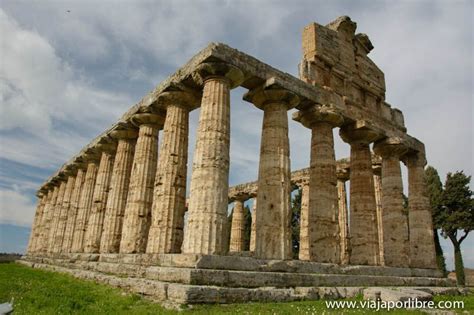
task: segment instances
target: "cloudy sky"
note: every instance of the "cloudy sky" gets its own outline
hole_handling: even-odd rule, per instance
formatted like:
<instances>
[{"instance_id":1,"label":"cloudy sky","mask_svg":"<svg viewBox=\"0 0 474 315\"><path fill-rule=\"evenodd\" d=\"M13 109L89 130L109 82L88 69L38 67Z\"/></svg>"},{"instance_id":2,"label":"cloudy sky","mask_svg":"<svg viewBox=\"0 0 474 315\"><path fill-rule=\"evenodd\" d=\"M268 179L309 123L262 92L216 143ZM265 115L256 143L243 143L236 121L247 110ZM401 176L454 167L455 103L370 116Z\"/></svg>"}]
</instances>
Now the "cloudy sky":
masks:
<instances>
[{"instance_id":1,"label":"cloudy sky","mask_svg":"<svg viewBox=\"0 0 474 315\"><path fill-rule=\"evenodd\" d=\"M404 112L408 132L425 143L429 163L438 169L443 180L448 171L464 170L468 174L473 174L473 91L473 1L467 1L301 1L70 1L21 1L5 0L0 3L0 230L0 250L21 250L34 214L35 192L41 182L94 137L105 129L148 92L210 42L224 42L296 77L301 54L301 32L303 27L314 21L324 25L340 15L349 15L358 25L357 32L367 33L375 48L369 55L385 73L387 88L387 101ZM256 179L257 174L262 112L241 99L245 90L240 88L232 91L231 185ZM290 128L292 170L307 167L309 162L310 131L291 121ZM474 236L470 236L463 245L466 266L474 267ZM190 160L192 154L199 110L191 113ZM335 130L337 159L347 156L350 148L339 139ZM449 243L444 243L449 264L452 268L452 250Z\"/></svg>"}]
</instances>

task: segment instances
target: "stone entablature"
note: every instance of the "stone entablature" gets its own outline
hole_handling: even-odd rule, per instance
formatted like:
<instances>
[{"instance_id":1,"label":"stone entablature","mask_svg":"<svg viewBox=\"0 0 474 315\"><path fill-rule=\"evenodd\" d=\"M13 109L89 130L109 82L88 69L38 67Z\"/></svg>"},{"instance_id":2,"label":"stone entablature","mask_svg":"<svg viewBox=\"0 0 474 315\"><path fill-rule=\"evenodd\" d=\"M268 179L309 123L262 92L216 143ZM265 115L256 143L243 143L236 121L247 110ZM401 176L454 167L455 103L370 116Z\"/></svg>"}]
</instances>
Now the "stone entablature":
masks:
<instances>
[{"instance_id":1,"label":"stone entablature","mask_svg":"<svg viewBox=\"0 0 474 315\"><path fill-rule=\"evenodd\" d=\"M258 183L257 181L250 182L244 183L229 187L229 203L237 199L241 199L246 200L257 197ZM301 187L305 182L307 185L309 178L309 168L304 168L291 172L291 182L293 186ZM348 158L338 159L336 164L337 178L345 181L348 180L350 170L350 159ZM374 174L380 173L381 159L378 155L372 155L372 159L373 167Z\"/></svg>"}]
</instances>

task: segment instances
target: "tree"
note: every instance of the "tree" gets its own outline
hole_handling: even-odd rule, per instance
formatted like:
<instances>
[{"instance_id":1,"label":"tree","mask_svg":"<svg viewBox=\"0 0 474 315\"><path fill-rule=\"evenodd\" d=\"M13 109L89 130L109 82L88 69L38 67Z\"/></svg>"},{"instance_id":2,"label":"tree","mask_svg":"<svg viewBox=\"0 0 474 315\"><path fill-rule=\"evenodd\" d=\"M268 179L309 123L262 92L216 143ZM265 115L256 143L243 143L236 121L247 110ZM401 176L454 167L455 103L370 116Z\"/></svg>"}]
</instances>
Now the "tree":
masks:
<instances>
[{"instance_id":1,"label":"tree","mask_svg":"<svg viewBox=\"0 0 474 315\"><path fill-rule=\"evenodd\" d=\"M442 208L442 197L443 189L441 181L438 173L436 169L432 166L428 166L425 170L424 177L425 184L427 188L428 198L429 196L433 220L434 229L433 233L434 237L435 247L437 263L438 267L443 273L446 277L447 273L445 259L443 251L440 242L438 233L438 229L441 228L439 224L437 219Z\"/></svg>"},{"instance_id":2,"label":"tree","mask_svg":"<svg viewBox=\"0 0 474 315\"><path fill-rule=\"evenodd\" d=\"M299 190L294 194L291 205L291 210L292 216L291 220L292 238L292 250L294 259L298 259L299 250L300 230L300 221L301 209L302 193L301 189L297 189Z\"/></svg>"},{"instance_id":3,"label":"tree","mask_svg":"<svg viewBox=\"0 0 474 315\"><path fill-rule=\"evenodd\" d=\"M461 250L461 243L465 240L468 235L474 228L474 203L472 197L472 192L469 187L471 176L467 176L461 171L453 174L448 172L444 189L441 198L442 209L436 218L436 225L441 227L443 236L450 239L454 248L455 268L457 281L459 285L465 285L465 281L464 268ZM464 234L458 238L458 231Z\"/></svg>"}]
</instances>

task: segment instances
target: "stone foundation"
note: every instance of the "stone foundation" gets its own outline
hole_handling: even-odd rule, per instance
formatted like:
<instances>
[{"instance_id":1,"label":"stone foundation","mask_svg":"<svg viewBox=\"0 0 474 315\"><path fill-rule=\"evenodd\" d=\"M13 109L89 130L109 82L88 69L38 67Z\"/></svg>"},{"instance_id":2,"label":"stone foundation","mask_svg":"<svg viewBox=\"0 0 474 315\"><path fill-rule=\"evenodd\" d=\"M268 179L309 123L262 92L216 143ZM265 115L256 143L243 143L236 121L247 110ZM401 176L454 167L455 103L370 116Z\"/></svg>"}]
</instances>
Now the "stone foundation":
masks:
<instances>
[{"instance_id":1,"label":"stone foundation","mask_svg":"<svg viewBox=\"0 0 474 315\"><path fill-rule=\"evenodd\" d=\"M455 281L443 277L442 273L437 270L429 269L402 268L375 266L348 266L293 260L263 260L250 257L183 254L60 254L47 257L34 257L24 256L20 262L33 267L69 273L76 277L95 280L151 297L155 300L181 304L214 303L233 303L253 301L275 301L316 300L330 292L333 297L351 297L362 292L363 287L374 286L441 287L449 288L455 286Z\"/></svg>"}]
</instances>

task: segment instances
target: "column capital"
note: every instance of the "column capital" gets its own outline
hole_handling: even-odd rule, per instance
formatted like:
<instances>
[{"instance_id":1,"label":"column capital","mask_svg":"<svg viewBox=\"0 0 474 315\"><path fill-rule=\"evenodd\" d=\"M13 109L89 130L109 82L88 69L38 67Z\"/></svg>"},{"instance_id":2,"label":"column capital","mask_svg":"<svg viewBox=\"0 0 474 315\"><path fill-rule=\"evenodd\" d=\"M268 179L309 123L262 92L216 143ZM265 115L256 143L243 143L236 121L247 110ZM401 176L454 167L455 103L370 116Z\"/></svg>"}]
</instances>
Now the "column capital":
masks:
<instances>
[{"instance_id":1,"label":"column capital","mask_svg":"<svg viewBox=\"0 0 474 315\"><path fill-rule=\"evenodd\" d=\"M286 104L288 110L294 108L300 101L298 96L292 92L286 89L282 88L275 84L270 85L266 84L264 86L253 89L244 94L243 99L248 102L252 103L258 108L263 110L266 105L271 104L278 103L282 103Z\"/></svg>"},{"instance_id":2,"label":"column capital","mask_svg":"<svg viewBox=\"0 0 474 315\"><path fill-rule=\"evenodd\" d=\"M353 123L341 127L340 131L340 135L343 141L350 144L355 144L359 143L364 144L369 144L378 140L383 137L381 133L373 128L371 124L364 120L358 120Z\"/></svg>"},{"instance_id":3,"label":"column capital","mask_svg":"<svg viewBox=\"0 0 474 315\"><path fill-rule=\"evenodd\" d=\"M337 168L336 173L337 179L342 181L345 182L350 179L350 173L349 169L343 168Z\"/></svg>"},{"instance_id":4,"label":"column capital","mask_svg":"<svg viewBox=\"0 0 474 315\"><path fill-rule=\"evenodd\" d=\"M427 162L425 155L425 153L421 151L412 151L410 152L409 152L403 156L402 157L402 162L408 167L419 167L423 168L426 166Z\"/></svg>"},{"instance_id":5,"label":"column capital","mask_svg":"<svg viewBox=\"0 0 474 315\"><path fill-rule=\"evenodd\" d=\"M309 176L305 177L297 178L297 179L293 181L293 185L297 186L300 190L301 189L305 186L309 185Z\"/></svg>"},{"instance_id":6,"label":"column capital","mask_svg":"<svg viewBox=\"0 0 474 315\"><path fill-rule=\"evenodd\" d=\"M306 109L298 111L292 114L292 119L300 123L307 128L311 128L316 123L321 122L325 122L330 124L331 126L336 127L343 125L344 120L343 116L335 109L331 106L325 105L317 105L315 104Z\"/></svg>"},{"instance_id":7,"label":"column capital","mask_svg":"<svg viewBox=\"0 0 474 315\"><path fill-rule=\"evenodd\" d=\"M150 113L136 113L138 114L134 114L131 118L131 123L136 126L139 127L139 126L144 124L148 125L152 125L156 127L161 129L163 126L165 119L166 118L162 115Z\"/></svg>"},{"instance_id":8,"label":"column capital","mask_svg":"<svg viewBox=\"0 0 474 315\"><path fill-rule=\"evenodd\" d=\"M138 130L132 129L123 129L121 130L115 130L111 131L109 135L112 139L116 140L129 139L134 139L138 138Z\"/></svg>"},{"instance_id":9,"label":"column capital","mask_svg":"<svg viewBox=\"0 0 474 315\"><path fill-rule=\"evenodd\" d=\"M167 91L159 94L157 98L157 103L159 108L167 109L171 105L180 106L185 108L189 111L196 108L200 105L202 95L199 93L195 93L191 91L176 90L174 91Z\"/></svg>"},{"instance_id":10,"label":"column capital","mask_svg":"<svg viewBox=\"0 0 474 315\"><path fill-rule=\"evenodd\" d=\"M229 202L239 201L244 202L252 197L246 192L239 192L233 195L229 198Z\"/></svg>"},{"instance_id":11,"label":"column capital","mask_svg":"<svg viewBox=\"0 0 474 315\"><path fill-rule=\"evenodd\" d=\"M87 164L92 163L98 163L100 159L100 152L96 150L98 149L92 148L88 148L84 153L82 156L82 157Z\"/></svg>"},{"instance_id":12,"label":"column capital","mask_svg":"<svg viewBox=\"0 0 474 315\"><path fill-rule=\"evenodd\" d=\"M244 78L243 72L238 68L230 64L221 62L206 62L198 65L192 75L193 79L198 85L202 86L206 80L214 78L225 78L229 83L231 89L239 85L243 82Z\"/></svg>"},{"instance_id":13,"label":"column capital","mask_svg":"<svg viewBox=\"0 0 474 315\"><path fill-rule=\"evenodd\" d=\"M391 157L400 159L399 158L408 152L408 148L403 142L401 138L397 137L390 137L378 141L374 143L373 149L376 154L386 159Z\"/></svg>"},{"instance_id":14,"label":"column capital","mask_svg":"<svg viewBox=\"0 0 474 315\"><path fill-rule=\"evenodd\" d=\"M116 147L117 147L116 143L112 142L110 143L100 143L95 146L96 149L102 153L113 154L115 151L116 153Z\"/></svg>"},{"instance_id":15,"label":"column capital","mask_svg":"<svg viewBox=\"0 0 474 315\"><path fill-rule=\"evenodd\" d=\"M75 175L77 172L77 165L76 167L75 163L71 163L66 166L64 170L64 175L68 177L71 176L75 176Z\"/></svg>"}]
</instances>

